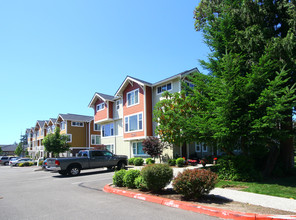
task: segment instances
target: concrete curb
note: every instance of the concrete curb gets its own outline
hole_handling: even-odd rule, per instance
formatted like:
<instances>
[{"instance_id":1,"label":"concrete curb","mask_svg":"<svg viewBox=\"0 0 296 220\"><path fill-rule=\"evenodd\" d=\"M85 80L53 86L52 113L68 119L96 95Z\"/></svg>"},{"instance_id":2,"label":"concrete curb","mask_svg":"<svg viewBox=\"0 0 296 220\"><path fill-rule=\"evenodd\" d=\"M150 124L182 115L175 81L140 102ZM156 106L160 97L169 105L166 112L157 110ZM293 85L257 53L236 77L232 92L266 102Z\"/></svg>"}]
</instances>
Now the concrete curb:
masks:
<instances>
[{"instance_id":1,"label":"concrete curb","mask_svg":"<svg viewBox=\"0 0 296 220\"><path fill-rule=\"evenodd\" d=\"M195 212L212 216L227 219L233 219L248 220L252 219L261 220L275 219L279 220L296 219L296 215L263 215L259 214L249 213L238 212L211 207L200 205L192 204L192 203L174 200L168 199L162 197L143 194L133 192L125 190L117 189L110 186L112 184L107 184L104 188L105 193L106 192L124 196L141 200L155 203L167 206Z\"/></svg>"}]
</instances>

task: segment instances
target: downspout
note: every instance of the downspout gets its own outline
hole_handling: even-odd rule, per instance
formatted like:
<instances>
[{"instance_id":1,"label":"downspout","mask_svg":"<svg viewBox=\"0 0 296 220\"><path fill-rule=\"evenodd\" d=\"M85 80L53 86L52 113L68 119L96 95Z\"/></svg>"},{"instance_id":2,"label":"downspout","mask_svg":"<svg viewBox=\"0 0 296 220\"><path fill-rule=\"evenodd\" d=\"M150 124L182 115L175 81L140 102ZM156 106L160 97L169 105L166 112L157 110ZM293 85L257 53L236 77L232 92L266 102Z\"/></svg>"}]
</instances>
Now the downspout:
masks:
<instances>
[{"instance_id":1,"label":"downspout","mask_svg":"<svg viewBox=\"0 0 296 220\"><path fill-rule=\"evenodd\" d=\"M90 126L91 122L89 122L89 133L88 137L89 141L88 140L89 150L90 148L90 139L91 139Z\"/></svg>"}]
</instances>

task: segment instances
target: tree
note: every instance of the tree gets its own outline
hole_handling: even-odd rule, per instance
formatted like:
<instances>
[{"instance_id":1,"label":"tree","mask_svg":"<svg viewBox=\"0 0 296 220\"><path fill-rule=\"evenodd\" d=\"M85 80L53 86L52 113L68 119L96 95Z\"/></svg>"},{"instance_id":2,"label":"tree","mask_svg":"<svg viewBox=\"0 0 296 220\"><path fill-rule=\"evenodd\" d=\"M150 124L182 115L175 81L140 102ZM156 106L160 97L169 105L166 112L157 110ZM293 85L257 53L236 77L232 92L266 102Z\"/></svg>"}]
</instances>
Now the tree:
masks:
<instances>
[{"instance_id":1,"label":"tree","mask_svg":"<svg viewBox=\"0 0 296 220\"><path fill-rule=\"evenodd\" d=\"M222 105L216 106L221 115L215 114L214 118L217 124L214 134L218 141L227 148L233 143L238 143L244 152L253 156L261 152L269 153L268 160L275 162L279 158L286 169L293 168L293 139L294 133L292 123L293 108L295 110L295 88L294 90L296 63L296 1L261 1L241 0L236 1L230 0L202 0L195 11L196 31L203 31L206 42L212 51L209 57L209 62L202 61L203 66L210 71L210 75L221 81L222 85L213 101ZM273 151L276 147L280 152Z\"/></svg>"},{"instance_id":2,"label":"tree","mask_svg":"<svg viewBox=\"0 0 296 220\"><path fill-rule=\"evenodd\" d=\"M3 151L1 146L0 149L0 155L2 155Z\"/></svg>"},{"instance_id":3,"label":"tree","mask_svg":"<svg viewBox=\"0 0 296 220\"><path fill-rule=\"evenodd\" d=\"M21 156L23 152L23 144L21 143L19 143L14 153L19 156Z\"/></svg>"},{"instance_id":4,"label":"tree","mask_svg":"<svg viewBox=\"0 0 296 220\"><path fill-rule=\"evenodd\" d=\"M147 137L142 143L143 147L143 151L149 155L153 158L159 157L162 153L164 148L165 148L164 144L156 137L150 136L151 137Z\"/></svg>"},{"instance_id":5,"label":"tree","mask_svg":"<svg viewBox=\"0 0 296 220\"><path fill-rule=\"evenodd\" d=\"M52 153L57 157L59 156L59 153L63 153L69 150L69 145L67 142L68 138L67 135L61 135L60 132L60 128L58 127L56 127L55 132L52 134L48 134L43 140L43 144L45 148L46 151Z\"/></svg>"}]
</instances>

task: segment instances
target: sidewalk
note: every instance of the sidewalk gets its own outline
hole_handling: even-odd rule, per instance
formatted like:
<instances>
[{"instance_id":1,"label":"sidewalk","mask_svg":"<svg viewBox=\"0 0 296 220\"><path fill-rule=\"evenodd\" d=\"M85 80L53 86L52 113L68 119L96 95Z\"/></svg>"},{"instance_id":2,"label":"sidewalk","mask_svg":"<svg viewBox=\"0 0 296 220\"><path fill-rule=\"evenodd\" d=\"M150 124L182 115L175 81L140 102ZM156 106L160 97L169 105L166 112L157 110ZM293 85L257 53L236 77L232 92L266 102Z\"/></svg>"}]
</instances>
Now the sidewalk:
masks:
<instances>
[{"instance_id":1,"label":"sidewalk","mask_svg":"<svg viewBox=\"0 0 296 220\"><path fill-rule=\"evenodd\" d=\"M282 210L286 211L295 212L296 214L296 200L292 199L288 199L280 197L271 196L241 191L228 189L218 188L214 188L210 193L210 195L220 196L234 201L255 205ZM198 164L200 165L194 166L192 166L184 168L173 168L174 176L176 176L179 172L183 172L184 169L194 169L199 168L203 165ZM172 188L172 187L171 183L165 188ZM140 169L143 167L135 167L132 169Z\"/></svg>"}]
</instances>

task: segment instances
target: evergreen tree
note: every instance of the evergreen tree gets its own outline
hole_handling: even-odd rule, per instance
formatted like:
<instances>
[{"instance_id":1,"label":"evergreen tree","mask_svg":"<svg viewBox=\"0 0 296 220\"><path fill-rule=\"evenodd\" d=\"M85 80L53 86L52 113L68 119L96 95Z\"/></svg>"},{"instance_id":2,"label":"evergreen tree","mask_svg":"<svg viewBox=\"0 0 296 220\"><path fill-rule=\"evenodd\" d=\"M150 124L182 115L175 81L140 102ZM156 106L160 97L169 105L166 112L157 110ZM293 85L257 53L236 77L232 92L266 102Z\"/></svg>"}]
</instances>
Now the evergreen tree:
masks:
<instances>
[{"instance_id":1,"label":"evergreen tree","mask_svg":"<svg viewBox=\"0 0 296 220\"><path fill-rule=\"evenodd\" d=\"M202 0L195 11L196 27L197 31L203 31L206 42L213 52L209 55L209 62L202 61L203 66L209 70L212 76L219 79L225 87L221 89L215 99L218 108L216 118L217 123L214 135L223 146L229 146L237 142L244 152L253 155L263 154L269 151L269 158L274 164L278 154L286 169L293 167L293 142L292 115L295 104L295 92L294 88L296 64L296 1L286 1L216 0ZM275 145L279 150L279 154L274 152Z\"/></svg>"}]
</instances>

